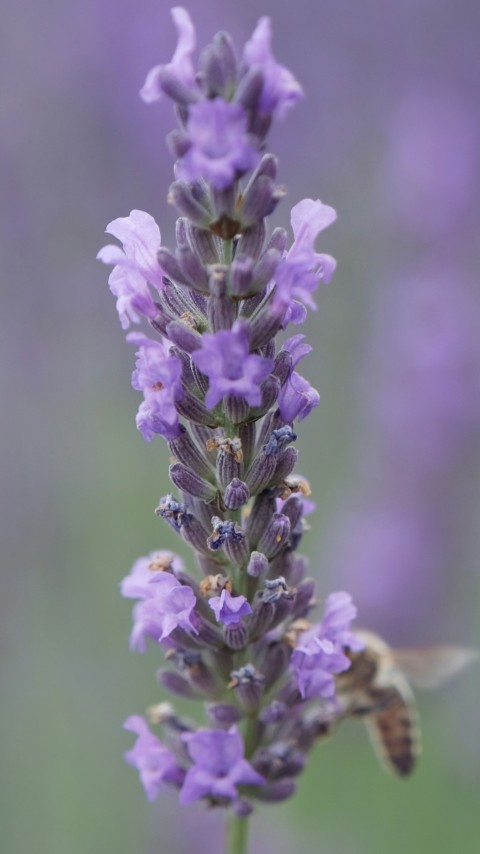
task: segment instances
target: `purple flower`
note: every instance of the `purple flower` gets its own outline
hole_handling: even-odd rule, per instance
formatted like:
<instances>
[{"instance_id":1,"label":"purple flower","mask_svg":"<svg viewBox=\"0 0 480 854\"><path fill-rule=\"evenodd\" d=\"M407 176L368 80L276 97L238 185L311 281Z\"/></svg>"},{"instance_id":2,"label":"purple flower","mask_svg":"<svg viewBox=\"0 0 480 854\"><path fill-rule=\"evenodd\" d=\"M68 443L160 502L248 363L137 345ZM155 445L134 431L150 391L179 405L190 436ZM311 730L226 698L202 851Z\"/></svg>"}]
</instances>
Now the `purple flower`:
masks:
<instances>
[{"instance_id":1,"label":"purple flower","mask_svg":"<svg viewBox=\"0 0 480 854\"><path fill-rule=\"evenodd\" d=\"M155 800L162 786L169 783L178 786L182 784L185 772L178 765L174 755L155 735L151 733L145 720L139 716L131 716L124 722L124 729L134 733L138 736L133 748L124 754L125 760L138 770L141 782L149 801Z\"/></svg>"},{"instance_id":2,"label":"purple flower","mask_svg":"<svg viewBox=\"0 0 480 854\"><path fill-rule=\"evenodd\" d=\"M203 100L190 107L187 128L190 147L179 163L177 175L181 180L192 181L203 178L210 182L216 189L222 189L232 184L237 174L242 174L255 166L259 158L259 154L247 135L247 117L242 107L228 102L219 97L211 100Z\"/></svg>"},{"instance_id":3,"label":"purple flower","mask_svg":"<svg viewBox=\"0 0 480 854\"><path fill-rule=\"evenodd\" d=\"M196 365L210 380L209 389L205 399L205 405L211 410L228 394L238 397L244 397L250 406L258 406L262 400L259 385L269 374L273 367L273 360L256 355L249 355L250 330L247 321L236 320L230 331L220 331L215 334L203 334L202 339L202 348L193 353L192 358Z\"/></svg>"},{"instance_id":4,"label":"purple flower","mask_svg":"<svg viewBox=\"0 0 480 854\"><path fill-rule=\"evenodd\" d=\"M248 761L244 759L244 747L242 737L234 725L228 731L202 729L193 734L185 734L183 737L187 745L188 753L195 764L187 771L184 783L180 793L180 803L186 805L207 796L233 801L238 798L237 785L264 785L265 779L256 772Z\"/></svg>"},{"instance_id":5,"label":"purple flower","mask_svg":"<svg viewBox=\"0 0 480 854\"><path fill-rule=\"evenodd\" d=\"M320 396L318 391L311 386L309 382L293 369L290 375L282 387L278 400L278 404L281 416L285 422L290 423L296 419L301 420L308 416L312 409L320 404ZM292 357L292 368L294 368L301 359L311 351L311 346L303 342L306 336L299 334L286 340L283 345L283 349L290 353Z\"/></svg>"},{"instance_id":6,"label":"purple flower","mask_svg":"<svg viewBox=\"0 0 480 854\"><path fill-rule=\"evenodd\" d=\"M151 584L155 587L154 595L136 604L133 610L133 627L130 638L130 648L144 653L146 646L146 638L151 637L158 641L163 641L177 628L181 628L188 632L198 634L197 628L192 621L192 615L196 602L195 594L189 586L183 585L171 574L167 572L154 573Z\"/></svg>"},{"instance_id":7,"label":"purple flower","mask_svg":"<svg viewBox=\"0 0 480 854\"><path fill-rule=\"evenodd\" d=\"M297 675L298 687L302 698L309 699L320 696L330 700L335 694L335 685L334 674L339 673L349 668L350 660L335 644L328 640L312 637L305 639L301 636L300 645L292 652L291 663Z\"/></svg>"},{"instance_id":8,"label":"purple flower","mask_svg":"<svg viewBox=\"0 0 480 854\"><path fill-rule=\"evenodd\" d=\"M156 589L155 582L156 573L172 569L180 569L184 567L181 558L171 552L163 550L159 550L151 553L147 556L143 556L136 560L129 574L124 578L120 584L121 593L125 598L142 599L154 598Z\"/></svg>"},{"instance_id":9,"label":"purple flower","mask_svg":"<svg viewBox=\"0 0 480 854\"><path fill-rule=\"evenodd\" d=\"M334 674L342 672L350 667L350 661L344 651L345 646L355 651L363 648L363 644L350 630L350 624L356 616L357 611L349 594L338 592L327 597L324 617L321 623L314 626L301 634L298 645L292 654L291 663L297 677L300 694L305 699L321 696L327 699L334 698L335 686Z\"/></svg>"},{"instance_id":10,"label":"purple flower","mask_svg":"<svg viewBox=\"0 0 480 854\"><path fill-rule=\"evenodd\" d=\"M312 308L316 308L312 294L320 280L329 282L335 269L336 261L329 255L316 253L314 247L315 240L318 234L336 219L336 211L318 200L305 199L295 205L291 212L291 223L294 235L294 241L286 257L280 261L275 274L276 285L273 303L274 310L281 311L288 309L295 314L299 313L291 303L297 300Z\"/></svg>"},{"instance_id":11,"label":"purple flower","mask_svg":"<svg viewBox=\"0 0 480 854\"><path fill-rule=\"evenodd\" d=\"M337 592L329 595L326 600L324 616L321 623L320 633L322 637L327 638L343 647L347 647L354 651L358 651L364 648L364 644L356 635L351 632L350 625L357 615L357 609L353 603L351 595L345 592Z\"/></svg>"},{"instance_id":12,"label":"purple flower","mask_svg":"<svg viewBox=\"0 0 480 854\"><path fill-rule=\"evenodd\" d=\"M290 108L303 98L303 89L288 69L276 62L271 51L271 23L269 17L262 17L258 22L250 40L246 44L244 50L244 60L248 68L259 68L262 72L264 80L258 106L262 112L280 118L284 118Z\"/></svg>"},{"instance_id":13,"label":"purple flower","mask_svg":"<svg viewBox=\"0 0 480 854\"><path fill-rule=\"evenodd\" d=\"M196 33L190 15L183 7L173 7L171 13L178 35L178 43L170 64L156 66L148 72L144 85L140 92L140 96L147 104L159 100L162 95L162 79L175 85L175 89L184 94L187 100L197 97L198 91L195 82L195 69L192 58L196 43Z\"/></svg>"},{"instance_id":14,"label":"purple flower","mask_svg":"<svg viewBox=\"0 0 480 854\"><path fill-rule=\"evenodd\" d=\"M307 417L313 408L319 405L320 399L318 391L312 387L308 381L296 372L293 372L290 377L281 390L278 401L280 412L284 421L291 422L296 418L302 420Z\"/></svg>"},{"instance_id":15,"label":"purple flower","mask_svg":"<svg viewBox=\"0 0 480 854\"><path fill-rule=\"evenodd\" d=\"M240 618L248 615L252 613L252 609L245 596L241 595L233 597L225 587L219 596L210 599L208 604L215 614L217 622L221 621L224 625L229 626L241 622Z\"/></svg>"},{"instance_id":16,"label":"purple flower","mask_svg":"<svg viewBox=\"0 0 480 854\"><path fill-rule=\"evenodd\" d=\"M182 366L180 359L169 354L169 348L165 342L151 339L140 333L130 333L126 338L131 342L140 345L137 353L136 368L132 375L132 387L144 393L144 400L139 408L136 419L137 426L145 440L150 441L154 434L159 434L170 440L178 437L179 431L179 420L174 401L181 399L183 393L181 380Z\"/></svg>"},{"instance_id":17,"label":"purple flower","mask_svg":"<svg viewBox=\"0 0 480 854\"><path fill-rule=\"evenodd\" d=\"M132 210L129 216L117 218L107 225L106 231L121 241L124 249L114 245L108 245L102 248L96 257L104 263L115 265L109 277L109 285L112 292L117 298L117 307L122 327L127 329L131 322L138 323L141 315L153 318L158 313L148 287L148 282L161 289L163 272L158 263L157 254L161 242L160 231L154 219L149 214L139 210Z\"/></svg>"}]
</instances>

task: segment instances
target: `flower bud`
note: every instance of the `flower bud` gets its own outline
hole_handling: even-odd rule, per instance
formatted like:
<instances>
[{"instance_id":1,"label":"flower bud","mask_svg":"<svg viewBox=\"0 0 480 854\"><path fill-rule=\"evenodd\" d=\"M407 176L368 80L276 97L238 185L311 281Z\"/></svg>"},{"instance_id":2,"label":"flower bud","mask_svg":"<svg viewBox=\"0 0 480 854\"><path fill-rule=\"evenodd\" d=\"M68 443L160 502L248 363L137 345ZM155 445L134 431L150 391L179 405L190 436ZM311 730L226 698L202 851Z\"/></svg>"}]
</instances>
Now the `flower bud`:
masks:
<instances>
[{"instance_id":1,"label":"flower bud","mask_svg":"<svg viewBox=\"0 0 480 854\"><path fill-rule=\"evenodd\" d=\"M200 400L188 389L183 388L183 397L174 403L179 414L195 424L208 426L213 428L220 425L220 416L213 411L208 410Z\"/></svg>"},{"instance_id":2,"label":"flower bud","mask_svg":"<svg viewBox=\"0 0 480 854\"><path fill-rule=\"evenodd\" d=\"M275 513L270 524L264 532L258 544L258 549L266 555L268 559L271 559L282 550L288 541L290 530L290 521L287 516L279 513Z\"/></svg>"},{"instance_id":3,"label":"flower bud","mask_svg":"<svg viewBox=\"0 0 480 854\"><path fill-rule=\"evenodd\" d=\"M157 680L165 689L179 696L189 699L197 699L201 696L183 676L172 671L162 669L157 672Z\"/></svg>"},{"instance_id":4,"label":"flower bud","mask_svg":"<svg viewBox=\"0 0 480 854\"><path fill-rule=\"evenodd\" d=\"M254 262L251 258L240 258L233 261L230 272L230 285L232 295L238 298L248 298L254 291L252 286Z\"/></svg>"},{"instance_id":5,"label":"flower bud","mask_svg":"<svg viewBox=\"0 0 480 854\"><path fill-rule=\"evenodd\" d=\"M258 551L253 551L252 550L247 568L247 574L254 578L258 578L266 574L268 567L268 560L265 555Z\"/></svg>"},{"instance_id":6,"label":"flower bud","mask_svg":"<svg viewBox=\"0 0 480 854\"><path fill-rule=\"evenodd\" d=\"M229 100L236 83L237 71L237 64L234 50L230 37L227 33L221 32L215 35L213 42L204 49L200 58L201 76L204 88L209 98L219 96Z\"/></svg>"},{"instance_id":7,"label":"flower bud","mask_svg":"<svg viewBox=\"0 0 480 854\"><path fill-rule=\"evenodd\" d=\"M274 367L272 372L274 376L276 376L282 386L286 382L290 375L292 370L293 360L291 354L282 349L276 357Z\"/></svg>"},{"instance_id":8,"label":"flower bud","mask_svg":"<svg viewBox=\"0 0 480 854\"><path fill-rule=\"evenodd\" d=\"M210 326L213 332L224 329L230 330L236 318L236 306L226 292L226 283L227 267L223 265L217 264L210 268L209 286L210 296L208 307L208 318Z\"/></svg>"},{"instance_id":9,"label":"flower bud","mask_svg":"<svg viewBox=\"0 0 480 854\"><path fill-rule=\"evenodd\" d=\"M237 707L227 703L209 703L206 708L207 713L213 723L227 728L240 721L242 716Z\"/></svg>"},{"instance_id":10,"label":"flower bud","mask_svg":"<svg viewBox=\"0 0 480 854\"><path fill-rule=\"evenodd\" d=\"M287 706L283 703L277 700L274 700L263 709L259 717L260 721L265 724L277 724L282 722L285 718L288 712Z\"/></svg>"},{"instance_id":11,"label":"flower bud","mask_svg":"<svg viewBox=\"0 0 480 854\"><path fill-rule=\"evenodd\" d=\"M209 552L207 541L208 534L196 518L192 516L186 523L182 524L180 531L183 538L194 550L208 556Z\"/></svg>"},{"instance_id":12,"label":"flower bud","mask_svg":"<svg viewBox=\"0 0 480 854\"><path fill-rule=\"evenodd\" d=\"M241 538L230 538L225 541L224 545L224 549L231 562L237 565L238 567L243 568L247 565L250 553L250 544L242 531L243 535Z\"/></svg>"},{"instance_id":13,"label":"flower bud","mask_svg":"<svg viewBox=\"0 0 480 854\"><path fill-rule=\"evenodd\" d=\"M256 494L262 491L270 482L274 474L277 467L277 462L276 458L263 452L254 459L246 475L245 480L250 490L251 494Z\"/></svg>"},{"instance_id":14,"label":"flower bud","mask_svg":"<svg viewBox=\"0 0 480 854\"><path fill-rule=\"evenodd\" d=\"M234 98L234 102L242 105L247 112L255 109L259 100L264 84L264 76L259 67L251 67L242 77L238 83Z\"/></svg>"},{"instance_id":15,"label":"flower bud","mask_svg":"<svg viewBox=\"0 0 480 854\"><path fill-rule=\"evenodd\" d=\"M285 188L275 184L274 180L264 173L256 177L246 188L240 213L242 224L245 227L249 227L260 221L265 217L271 214L281 199L285 196L286 192Z\"/></svg>"},{"instance_id":16,"label":"flower bud","mask_svg":"<svg viewBox=\"0 0 480 854\"><path fill-rule=\"evenodd\" d=\"M192 91L192 88L185 84L180 77L170 65L165 65L160 67L156 71L156 81L164 94L181 105L187 105L195 101L195 95Z\"/></svg>"},{"instance_id":17,"label":"flower bud","mask_svg":"<svg viewBox=\"0 0 480 854\"><path fill-rule=\"evenodd\" d=\"M168 277L172 280L181 285L187 285L187 281L186 278L181 270L176 257L168 248L161 246L157 253L157 257L160 265Z\"/></svg>"},{"instance_id":18,"label":"flower bud","mask_svg":"<svg viewBox=\"0 0 480 854\"><path fill-rule=\"evenodd\" d=\"M300 497L293 495L282 505L282 514L286 516L290 519L291 529L290 544L293 549L298 545L299 539L303 531L302 521L303 515L303 502Z\"/></svg>"},{"instance_id":19,"label":"flower bud","mask_svg":"<svg viewBox=\"0 0 480 854\"><path fill-rule=\"evenodd\" d=\"M248 228L244 229L236 245L234 261L245 260L249 260L256 262L259 258L265 242L266 232L266 226L264 220L261 220Z\"/></svg>"},{"instance_id":20,"label":"flower bud","mask_svg":"<svg viewBox=\"0 0 480 854\"><path fill-rule=\"evenodd\" d=\"M315 606L316 602L314 598L315 588L315 581L312 579L304 579L298 586L296 589L296 595L292 613L295 618L299 618L308 615L309 611Z\"/></svg>"},{"instance_id":21,"label":"flower bud","mask_svg":"<svg viewBox=\"0 0 480 854\"><path fill-rule=\"evenodd\" d=\"M283 319L283 312L278 313L273 311L271 305L271 300L268 296L255 311L251 318L251 349L257 349L263 346L277 334L282 327Z\"/></svg>"},{"instance_id":22,"label":"flower bud","mask_svg":"<svg viewBox=\"0 0 480 854\"><path fill-rule=\"evenodd\" d=\"M270 602L264 602L258 593L254 601L253 612L249 624L249 636L250 642L254 642L263 636L270 628L273 622L275 615L275 605Z\"/></svg>"},{"instance_id":23,"label":"flower bud","mask_svg":"<svg viewBox=\"0 0 480 854\"><path fill-rule=\"evenodd\" d=\"M213 672L204 662L201 654L197 652L187 652L179 651L173 653L168 657L187 677L192 686L198 690L201 694L214 698L219 694L219 685Z\"/></svg>"},{"instance_id":24,"label":"flower bud","mask_svg":"<svg viewBox=\"0 0 480 854\"><path fill-rule=\"evenodd\" d=\"M191 147L191 142L186 132L182 129L178 128L169 132L166 137L167 144L175 159L180 159L186 154ZM169 197L168 200L171 204L171 200Z\"/></svg>"},{"instance_id":25,"label":"flower bud","mask_svg":"<svg viewBox=\"0 0 480 854\"><path fill-rule=\"evenodd\" d=\"M197 350L202 346L202 342L201 335L192 328L186 324L178 321L171 321L167 327L167 334L169 339L178 347L188 353L192 353Z\"/></svg>"},{"instance_id":26,"label":"flower bud","mask_svg":"<svg viewBox=\"0 0 480 854\"><path fill-rule=\"evenodd\" d=\"M278 170L278 159L272 153L267 153L262 158L249 181L254 181L259 175L266 175L274 180L276 179Z\"/></svg>"},{"instance_id":27,"label":"flower bud","mask_svg":"<svg viewBox=\"0 0 480 854\"><path fill-rule=\"evenodd\" d=\"M238 201L236 184L234 180L229 186L221 188L211 186L211 195L217 220L223 220L223 227L228 233L223 232L218 235L225 239L233 239L240 230L240 225L238 222L237 199Z\"/></svg>"},{"instance_id":28,"label":"flower bud","mask_svg":"<svg viewBox=\"0 0 480 854\"><path fill-rule=\"evenodd\" d=\"M233 424L238 425L247 420L249 415L249 408L244 398L238 397L230 394L225 397L223 402L226 416Z\"/></svg>"},{"instance_id":29,"label":"flower bud","mask_svg":"<svg viewBox=\"0 0 480 854\"><path fill-rule=\"evenodd\" d=\"M212 212L200 202L195 197L189 184L183 181L176 181L171 184L169 190L168 199L177 209L181 215L200 227L207 228L212 218Z\"/></svg>"},{"instance_id":30,"label":"flower bud","mask_svg":"<svg viewBox=\"0 0 480 854\"><path fill-rule=\"evenodd\" d=\"M224 489L235 479L239 481L243 473L243 465L242 461L238 459L238 455L234 454L228 445L225 444L219 448L216 461L217 479L221 487Z\"/></svg>"},{"instance_id":31,"label":"flower bud","mask_svg":"<svg viewBox=\"0 0 480 854\"><path fill-rule=\"evenodd\" d=\"M197 445L191 438L185 427L181 426L179 437L173 440L168 443L172 455L178 459L180 463L194 471L198 475L206 480L212 478L214 471L213 467L199 449Z\"/></svg>"},{"instance_id":32,"label":"flower bud","mask_svg":"<svg viewBox=\"0 0 480 854\"><path fill-rule=\"evenodd\" d=\"M274 376L269 376L261 385L261 401L260 406L252 408L250 412L250 417L257 420L265 415L270 410L277 400L280 392L280 381Z\"/></svg>"},{"instance_id":33,"label":"flower bud","mask_svg":"<svg viewBox=\"0 0 480 854\"><path fill-rule=\"evenodd\" d=\"M169 467L169 476L175 486L183 492L189 495L199 498L206 503L211 502L215 497L217 493L217 488L203 479L191 469L181 463L175 463Z\"/></svg>"},{"instance_id":34,"label":"flower bud","mask_svg":"<svg viewBox=\"0 0 480 854\"><path fill-rule=\"evenodd\" d=\"M254 766L259 773L270 781L284 778L297 776L305 768L305 758L300 751L285 742L277 741L267 748L262 748L255 753Z\"/></svg>"},{"instance_id":35,"label":"flower bud","mask_svg":"<svg viewBox=\"0 0 480 854\"><path fill-rule=\"evenodd\" d=\"M212 648L217 650L222 648L224 644L222 633L212 624L208 618L201 617L198 624L198 633L197 637L199 641Z\"/></svg>"},{"instance_id":36,"label":"flower bud","mask_svg":"<svg viewBox=\"0 0 480 854\"><path fill-rule=\"evenodd\" d=\"M241 798L237 798L232 807L235 815L241 818L246 818L252 814L253 810L253 806L245 799Z\"/></svg>"},{"instance_id":37,"label":"flower bud","mask_svg":"<svg viewBox=\"0 0 480 854\"><path fill-rule=\"evenodd\" d=\"M184 277L187 279L189 287L204 293L208 293L208 273L206 268L198 257L188 245L177 246L177 257L180 268Z\"/></svg>"},{"instance_id":38,"label":"flower bud","mask_svg":"<svg viewBox=\"0 0 480 854\"><path fill-rule=\"evenodd\" d=\"M256 496L249 514L246 529L247 534L252 548L256 548L264 532L270 524L276 508L275 499L269 492L265 491Z\"/></svg>"},{"instance_id":39,"label":"flower bud","mask_svg":"<svg viewBox=\"0 0 480 854\"><path fill-rule=\"evenodd\" d=\"M262 674L258 672L252 664L249 664L231 673L232 680L229 686L234 689L240 701L247 712L253 711L258 707L264 688L264 678Z\"/></svg>"},{"instance_id":40,"label":"flower bud","mask_svg":"<svg viewBox=\"0 0 480 854\"><path fill-rule=\"evenodd\" d=\"M279 456L275 473L275 483L280 483L288 477L295 467L298 457L298 451L291 447L289 447Z\"/></svg>"},{"instance_id":41,"label":"flower bud","mask_svg":"<svg viewBox=\"0 0 480 854\"><path fill-rule=\"evenodd\" d=\"M224 630L225 640L226 643L229 648L236 651L243 649L247 645L248 639L248 633L244 623L241 622L226 625Z\"/></svg>"},{"instance_id":42,"label":"flower bud","mask_svg":"<svg viewBox=\"0 0 480 854\"><path fill-rule=\"evenodd\" d=\"M235 477L227 486L224 493L224 502L226 507L231 510L238 510L242 506L247 503L250 493L247 484Z\"/></svg>"}]
</instances>

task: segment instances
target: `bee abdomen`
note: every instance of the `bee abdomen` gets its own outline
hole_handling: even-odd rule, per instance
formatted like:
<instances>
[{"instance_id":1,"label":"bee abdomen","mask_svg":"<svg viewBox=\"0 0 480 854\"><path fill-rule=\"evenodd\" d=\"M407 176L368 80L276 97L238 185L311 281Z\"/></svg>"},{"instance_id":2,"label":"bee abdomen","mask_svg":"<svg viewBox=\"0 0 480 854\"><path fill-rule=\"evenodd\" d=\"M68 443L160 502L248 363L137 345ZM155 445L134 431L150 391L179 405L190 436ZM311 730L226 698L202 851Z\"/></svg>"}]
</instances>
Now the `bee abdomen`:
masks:
<instances>
[{"instance_id":1,"label":"bee abdomen","mask_svg":"<svg viewBox=\"0 0 480 854\"><path fill-rule=\"evenodd\" d=\"M414 709L410 708L401 697L397 696L396 700L384 710L372 716L368 723L371 736L380 758L389 770L400 776L408 776L413 770L420 753L420 736Z\"/></svg>"}]
</instances>

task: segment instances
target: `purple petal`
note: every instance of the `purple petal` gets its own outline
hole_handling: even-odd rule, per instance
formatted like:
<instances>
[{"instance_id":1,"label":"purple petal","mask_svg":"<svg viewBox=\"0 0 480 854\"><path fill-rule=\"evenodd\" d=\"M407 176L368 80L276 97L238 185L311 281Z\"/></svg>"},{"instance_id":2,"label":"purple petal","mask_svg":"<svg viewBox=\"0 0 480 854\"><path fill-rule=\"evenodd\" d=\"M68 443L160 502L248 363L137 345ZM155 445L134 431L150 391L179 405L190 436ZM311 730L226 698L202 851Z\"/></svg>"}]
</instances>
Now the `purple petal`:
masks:
<instances>
[{"instance_id":1,"label":"purple petal","mask_svg":"<svg viewBox=\"0 0 480 854\"><path fill-rule=\"evenodd\" d=\"M169 71L171 75L187 88L193 87L195 82L195 69L192 59L196 44L196 33L189 14L183 7L174 7L171 11L172 18L178 34L178 43L170 64L156 66L148 72L144 85L140 92L140 97L147 103L151 103L161 99L162 91L160 84L160 74L164 69Z\"/></svg>"}]
</instances>

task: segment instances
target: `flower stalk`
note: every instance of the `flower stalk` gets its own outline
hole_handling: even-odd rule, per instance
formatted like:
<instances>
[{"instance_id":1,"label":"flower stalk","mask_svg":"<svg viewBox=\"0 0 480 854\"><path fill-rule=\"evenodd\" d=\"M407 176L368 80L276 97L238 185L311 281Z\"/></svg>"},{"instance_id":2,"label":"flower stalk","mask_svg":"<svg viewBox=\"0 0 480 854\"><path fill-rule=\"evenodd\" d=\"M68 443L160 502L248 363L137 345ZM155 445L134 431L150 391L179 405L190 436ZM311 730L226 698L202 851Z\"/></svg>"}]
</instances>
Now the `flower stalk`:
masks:
<instances>
[{"instance_id":1,"label":"flower stalk","mask_svg":"<svg viewBox=\"0 0 480 854\"><path fill-rule=\"evenodd\" d=\"M228 837L227 841L226 854L247 854L248 850L249 818L233 815L229 817L228 828Z\"/></svg>"}]
</instances>

